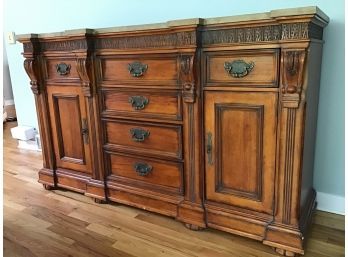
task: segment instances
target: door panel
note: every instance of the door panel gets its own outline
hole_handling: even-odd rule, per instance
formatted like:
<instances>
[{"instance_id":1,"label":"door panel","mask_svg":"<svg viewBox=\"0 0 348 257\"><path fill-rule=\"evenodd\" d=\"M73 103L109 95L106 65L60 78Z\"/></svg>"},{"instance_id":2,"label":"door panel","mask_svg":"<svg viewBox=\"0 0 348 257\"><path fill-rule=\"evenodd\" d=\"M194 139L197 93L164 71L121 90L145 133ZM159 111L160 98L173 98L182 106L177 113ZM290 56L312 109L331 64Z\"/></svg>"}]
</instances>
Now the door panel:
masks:
<instances>
[{"instance_id":1,"label":"door panel","mask_svg":"<svg viewBox=\"0 0 348 257\"><path fill-rule=\"evenodd\" d=\"M86 121L86 109L84 97L80 87L66 86L47 86L48 100L50 110L54 147L57 165L58 168L66 168L88 173L91 173L90 160L90 152L88 142L88 129Z\"/></svg>"},{"instance_id":2,"label":"door panel","mask_svg":"<svg viewBox=\"0 0 348 257\"><path fill-rule=\"evenodd\" d=\"M273 207L274 182L275 166L276 134L277 94L269 92L252 93L248 92L205 92L205 121L206 143L206 182L206 200L219 202L271 214Z\"/></svg>"}]
</instances>

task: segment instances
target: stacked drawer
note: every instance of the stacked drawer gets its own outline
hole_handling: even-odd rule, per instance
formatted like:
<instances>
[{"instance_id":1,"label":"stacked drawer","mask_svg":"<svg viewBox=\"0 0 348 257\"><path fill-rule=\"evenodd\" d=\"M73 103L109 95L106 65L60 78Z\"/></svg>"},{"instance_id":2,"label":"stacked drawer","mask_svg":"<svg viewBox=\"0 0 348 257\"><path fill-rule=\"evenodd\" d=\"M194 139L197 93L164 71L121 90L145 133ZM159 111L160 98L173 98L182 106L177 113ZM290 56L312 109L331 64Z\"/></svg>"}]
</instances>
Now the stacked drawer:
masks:
<instances>
[{"instance_id":1,"label":"stacked drawer","mask_svg":"<svg viewBox=\"0 0 348 257\"><path fill-rule=\"evenodd\" d=\"M183 194L182 108L181 92L178 85L177 56L173 55L150 55L136 56L131 55L127 56L104 56L99 58L100 76L99 83L101 104L102 108L101 112L104 134L104 149L107 174L107 183L109 187L123 186L134 191L178 196Z\"/></svg>"}]
</instances>

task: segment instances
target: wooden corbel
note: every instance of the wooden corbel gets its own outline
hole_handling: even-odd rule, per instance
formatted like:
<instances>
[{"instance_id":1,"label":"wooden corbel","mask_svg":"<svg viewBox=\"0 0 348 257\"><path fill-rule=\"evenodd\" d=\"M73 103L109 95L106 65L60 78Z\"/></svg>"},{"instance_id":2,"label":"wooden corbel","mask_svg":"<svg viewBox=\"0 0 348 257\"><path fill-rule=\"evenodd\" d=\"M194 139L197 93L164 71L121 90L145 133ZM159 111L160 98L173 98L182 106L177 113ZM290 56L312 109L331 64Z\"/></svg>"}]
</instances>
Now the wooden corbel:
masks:
<instances>
[{"instance_id":1,"label":"wooden corbel","mask_svg":"<svg viewBox=\"0 0 348 257\"><path fill-rule=\"evenodd\" d=\"M30 83L32 92L37 95L41 93L39 79L39 66L38 61L36 58L32 57L29 57L24 60L24 68L26 72L30 79Z\"/></svg>"},{"instance_id":2,"label":"wooden corbel","mask_svg":"<svg viewBox=\"0 0 348 257\"><path fill-rule=\"evenodd\" d=\"M283 49L282 52L281 62L282 74L282 101L283 107L290 108L298 108L301 99L301 95L303 80L303 73L305 61L306 51L303 49Z\"/></svg>"},{"instance_id":3,"label":"wooden corbel","mask_svg":"<svg viewBox=\"0 0 348 257\"><path fill-rule=\"evenodd\" d=\"M193 65L194 57L192 56L185 55L180 57L180 81L181 79L183 98L184 102L189 103L195 103L196 91L194 79L193 72Z\"/></svg>"},{"instance_id":4,"label":"wooden corbel","mask_svg":"<svg viewBox=\"0 0 348 257\"><path fill-rule=\"evenodd\" d=\"M76 60L77 63L76 68L82 83L82 87L83 93L86 97L91 97L93 93L93 91L92 84L93 86L92 80L93 82L91 71L92 61L90 57L78 57Z\"/></svg>"}]
</instances>

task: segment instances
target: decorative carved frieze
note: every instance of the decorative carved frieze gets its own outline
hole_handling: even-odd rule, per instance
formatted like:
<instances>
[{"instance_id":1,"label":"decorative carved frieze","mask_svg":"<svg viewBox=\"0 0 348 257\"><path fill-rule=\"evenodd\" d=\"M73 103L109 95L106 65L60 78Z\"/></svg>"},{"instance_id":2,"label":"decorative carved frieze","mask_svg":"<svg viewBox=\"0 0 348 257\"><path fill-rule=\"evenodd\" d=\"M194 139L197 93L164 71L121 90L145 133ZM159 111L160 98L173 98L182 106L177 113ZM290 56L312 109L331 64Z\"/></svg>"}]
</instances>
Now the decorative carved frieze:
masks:
<instances>
[{"instance_id":1,"label":"decorative carved frieze","mask_svg":"<svg viewBox=\"0 0 348 257\"><path fill-rule=\"evenodd\" d=\"M67 40L65 39L62 41L40 41L40 50L43 51L66 51L82 49L86 49L88 48L88 44L86 39L71 40ZM29 52L33 51L33 44L30 42L26 43L24 43L24 52Z\"/></svg>"},{"instance_id":2,"label":"decorative carved frieze","mask_svg":"<svg viewBox=\"0 0 348 257\"><path fill-rule=\"evenodd\" d=\"M180 78L182 85L183 98L184 102L191 103L195 103L196 91L194 79L193 72L193 61L194 57L192 56L187 56L185 55L180 57Z\"/></svg>"},{"instance_id":3,"label":"decorative carved frieze","mask_svg":"<svg viewBox=\"0 0 348 257\"><path fill-rule=\"evenodd\" d=\"M40 94L40 89L39 76L38 69L39 71L38 63L37 59L33 58L26 58L24 61L24 67L26 72L30 79L30 83L32 92L37 95Z\"/></svg>"},{"instance_id":4,"label":"decorative carved frieze","mask_svg":"<svg viewBox=\"0 0 348 257\"><path fill-rule=\"evenodd\" d=\"M197 33L194 29L193 31L186 31L169 33L111 37L95 38L90 35L85 38L79 39L56 41L52 41L41 39L35 39L35 42L24 42L24 52L33 52L34 50L45 51L66 51L97 48L98 49L123 49L146 48L181 47L182 46L193 46L197 45ZM314 38L317 39L322 39L323 33L323 28L313 23L307 22L297 22L299 23L280 24L252 27L247 27L224 29L202 30L202 41L203 45L236 43L267 42L283 40L297 40Z\"/></svg>"},{"instance_id":5,"label":"decorative carved frieze","mask_svg":"<svg viewBox=\"0 0 348 257\"><path fill-rule=\"evenodd\" d=\"M196 31L186 31L188 32L183 32L160 34L154 34L138 36L128 36L108 38L96 38L96 49L121 49L144 48L154 48L169 47L188 46L196 44Z\"/></svg>"},{"instance_id":6,"label":"decorative carved frieze","mask_svg":"<svg viewBox=\"0 0 348 257\"><path fill-rule=\"evenodd\" d=\"M84 58L77 58L76 63L77 63L76 68L81 80L82 84L82 88L83 92L86 97L91 97L92 95L92 86L91 67L91 59L86 57L82 57Z\"/></svg>"},{"instance_id":7,"label":"decorative carved frieze","mask_svg":"<svg viewBox=\"0 0 348 257\"><path fill-rule=\"evenodd\" d=\"M297 50L289 49L283 49L282 52L281 63L282 61L282 83L281 87L282 93L282 102L284 107L293 108L297 108L299 105L302 88L303 78L303 73L306 51L303 49L295 49Z\"/></svg>"},{"instance_id":8,"label":"decorative carved frieze","mask_svg":"<svg viewBox=\"0 0 348 257\"><path fill-rule=\"evenodd\" d=\"M318 39L322 39L322 28L315 24L306 22L304 23L295 23L276 25L260 26L256 27L238 28L215 30L208 30L202 32L202 39L203 45L220 44L237 43L260 42L265 42L283 40L294 40L315 38Z\"/></svg>"}]
</instances>

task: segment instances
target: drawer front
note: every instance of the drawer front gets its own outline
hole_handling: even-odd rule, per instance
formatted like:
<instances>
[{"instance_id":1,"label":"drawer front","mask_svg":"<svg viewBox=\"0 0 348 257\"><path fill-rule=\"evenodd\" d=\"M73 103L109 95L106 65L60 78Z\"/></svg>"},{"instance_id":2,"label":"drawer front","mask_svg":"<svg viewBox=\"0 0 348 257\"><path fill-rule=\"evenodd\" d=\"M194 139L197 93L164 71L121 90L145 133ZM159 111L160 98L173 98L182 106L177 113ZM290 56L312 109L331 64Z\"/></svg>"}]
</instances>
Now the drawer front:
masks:
<instances>
[{"instance_id":1,"label":"drawer front","mask_svg":"<svg viewBox=\"0 0 348 257\"><path fill-rule=\"evenodd\" d=\"M183 194L183 176L182 163L173 162L132 156L116 154L108 154L109 160L110 174L109 179L131 184L133 186L144 187L151 190L164 191L180 194Z\"/></svg>"},{"instance_id":2,"label":"drawer front","mask_svg":"<svg viewBox=\"0 0 348 257\"><path fill-rule=\"evenodd\" d=\"M100 61L102 80L107 81L111 81L127 83L138 83L136 82L142 83L146 82L157 83L163 83L176 84L178 79L177 62L177 57L157 58L139 58L132 56L122 58L101 58Z\"/></svg>"},{"instance_id":3,"label":"drawer front","mask_svg":"<svg viewBox=\"0 0 348 257\"><path fill-rule=\"evenodd\" d=\"M79 82L80 80L76 67L76 59L74 58L55 58L53 59L47 59L46 62L46 80L50 81L60 82L58 81L67 82Z\"/></svg>"},{"instance_id":4,"label":"drawer front","mask_svg":"<svg viewBox=\"0 0 348 257\"><path fill-rule=\"evenodd\" d=\"M272 50L246 51L241 52L241 51L236 52L232 51L224 52L210 52L206 53L206 63L207 69L206 86L213 86L219 83L228 86L252 86L275 87L279 86L278 85L279 55L277 48Z\"/></svg>"},{"instance_id":5,"label":"drawer front","mask_svg":"<svg viewBox=\"0 0 348 257\"><path fill-rule=\"evenodd\" d=\"M181 126L177 125L157 125L149 123L139 122L135 122L113 121L109 120L105 122L106 135L107 143L104 147L107 149L119 151L129 151L140 154L178 159L182 159L182 133Z\"/></svg>"},{"instance_id":6,"label":"drawer front","mask_svg":"<svg viewBox=\"0 0 348 257\"><path fill-rule=\"evenodd\" d=\"M182 120L182 107L181 92L173 91L158 91L154 90L150 91L121 90L116 90L102 89L102 101L103 111L105 114L141 117L166 119L173 120Z\"/></svg>"}]
</instances>

